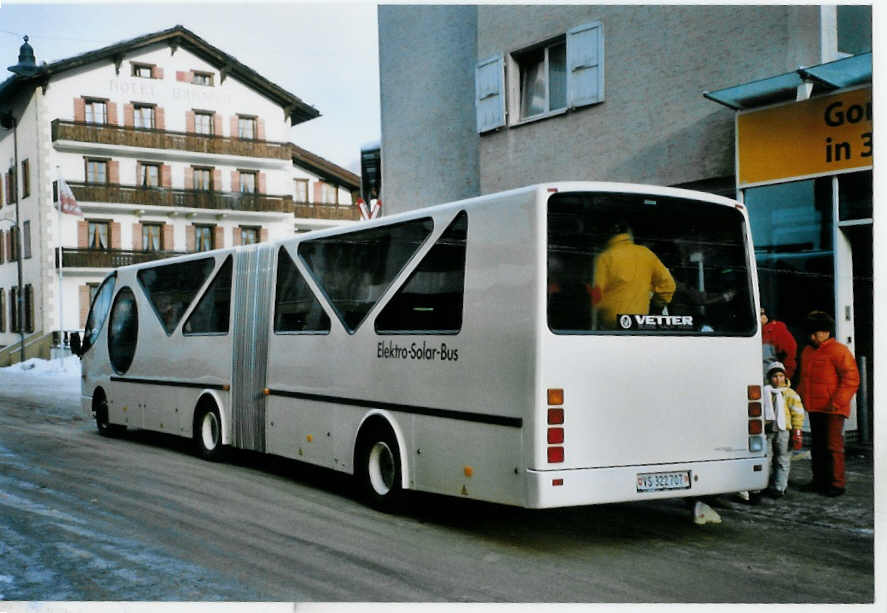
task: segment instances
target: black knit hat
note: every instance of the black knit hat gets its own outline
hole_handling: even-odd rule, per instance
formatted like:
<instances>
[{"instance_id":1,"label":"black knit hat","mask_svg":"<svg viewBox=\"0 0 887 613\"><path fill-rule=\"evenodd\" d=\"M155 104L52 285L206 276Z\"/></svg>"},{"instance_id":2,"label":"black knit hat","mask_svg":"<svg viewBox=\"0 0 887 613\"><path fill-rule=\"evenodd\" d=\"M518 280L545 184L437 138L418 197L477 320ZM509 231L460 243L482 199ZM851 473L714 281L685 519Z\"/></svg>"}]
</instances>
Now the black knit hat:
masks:
<instances>
[{"instance_id":1,"label":"black knit hat","mask_svg":"<svg viewBox=\"0 0 887 613\"><path fill-rule=\"evenodd\" d=\"M806 332L809 334L820 331L827 331L833 335L834 333L835 322L830 315L823 311L811 311L806 318L805 326Z\"/></svg>"}]
</instances>

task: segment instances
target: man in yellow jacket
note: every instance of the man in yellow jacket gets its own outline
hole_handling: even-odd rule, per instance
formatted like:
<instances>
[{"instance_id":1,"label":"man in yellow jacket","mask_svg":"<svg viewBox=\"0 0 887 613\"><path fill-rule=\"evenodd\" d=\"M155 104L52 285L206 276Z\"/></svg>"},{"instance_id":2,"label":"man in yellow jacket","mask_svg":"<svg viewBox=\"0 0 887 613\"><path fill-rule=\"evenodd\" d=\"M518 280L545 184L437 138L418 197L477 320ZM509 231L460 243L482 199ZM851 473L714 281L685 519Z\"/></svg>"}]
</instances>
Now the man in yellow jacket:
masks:
<instances>
[{"instance_id":1,"label":"man in yellow jacket","mask_svg":"<svg viewBox=\"0 0 887 613\"><path fill-rule=\"evenodd\" d=\"M594 269L594 278L591 292L593 327L600 329L615 329L618 316L623 314L636 315L649 315L651 300L659 309L671 302L676 286L671 273L651 250L634 242L631 230L626 223L617 223L604 251L596 257Z\"/></svg>"}]
</instances>

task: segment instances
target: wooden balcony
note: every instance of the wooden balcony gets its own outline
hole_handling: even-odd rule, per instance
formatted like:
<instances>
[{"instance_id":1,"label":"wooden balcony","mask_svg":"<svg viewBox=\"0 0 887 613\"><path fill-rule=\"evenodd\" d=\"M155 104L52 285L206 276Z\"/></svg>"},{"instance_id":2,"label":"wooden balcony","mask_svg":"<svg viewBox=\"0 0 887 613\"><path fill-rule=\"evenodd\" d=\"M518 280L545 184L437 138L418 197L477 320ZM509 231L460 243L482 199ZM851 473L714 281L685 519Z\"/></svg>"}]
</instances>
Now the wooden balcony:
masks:
<instances>
[{"instance_id":1,"label":"wooden balcony","mask_svg":"<svg viewBox=\"0 0 887 613\"><path fill-rule=\"evenodd\" d=\"M167 251L145 251L110 249L63 248L63 262L64 268L114 268L122 266L147 262L182 255L187 252ZM58 267L58 253L56 249L55 260L55 266Z\"/></svg>"},{"instance_id":2,"label":"wooden balcony","mask_svg":"<svg viewBox=\"0 0 887 613\"><path fill-rule=\"evenodd\" d=\"M221 154L248 157L290 159L289 143L245 139L171 131L69 121L56 119L51 122L52 141L63 140L144 148L189 151L212 154Z\"/></svg>"},{"instance_id":3,"label":"wooden balcony","mask_svg":"<svg viewBox=\"0 0 887 613\"><path fill-rule=\"evenodd\" d=\"M141 205L258 212L276 212L293 213L296 208L291 196L250 193L190 190L115 184L95 184L76 182L68 182L78 202L96 202Z\"/></svg>"},{"instance_id":4,"label":"wooden balcony","mask_svg":"<svg viewBox=\"0 0 887 613\"><path fill-rule=\"evenodd\" d=\"M296 203L294 206L294 213L296 218L304 218L328 220L356 221L360 219L360 214L358 206L348 205L339 205Z\"/></svg>"}]
</instances>

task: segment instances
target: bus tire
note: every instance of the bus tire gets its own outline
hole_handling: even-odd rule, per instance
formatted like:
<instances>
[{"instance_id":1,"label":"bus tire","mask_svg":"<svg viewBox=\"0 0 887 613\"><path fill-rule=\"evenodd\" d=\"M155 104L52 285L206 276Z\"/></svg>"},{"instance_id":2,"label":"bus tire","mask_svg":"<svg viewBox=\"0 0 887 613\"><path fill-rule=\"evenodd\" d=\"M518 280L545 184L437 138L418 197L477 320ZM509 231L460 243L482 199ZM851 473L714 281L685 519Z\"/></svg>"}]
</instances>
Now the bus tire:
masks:
<instances>
[{"instance_id":1,"label":"bus tire","mask_svg":"<svg viewBox=\"0 0 887 613\"><path fill-rule=\"evenodd\" d=\"M222 432L220 415L214 401L200 401L195 414L193 436L196 450L199 456L208 461L218 461L222 459L223 455Z\"/></svg>"},{"instance_id":2,"label":"bus tire","mask_svg":"<svg viewBox=\"0 0 887 613\"><path fill-rule=\"evenodd\" d=\"M101 436L110 437L119 436L127 427L120 425L109 423L109 412L107 398L102 390L97 390L95 394L93 403L95 415L96 424L98 432Z\"/></svg>"},{"instance_id":3,"label":"bus tire","mask_svg":"<svg viewBox=\"0 0 887 613\"><path fill-rule=\"evenodd\" d=\"M390 428L376 426L361 434L358 444L356 472L357 484L363 498L371 507L384 512L393 512L398 508L402 495L402 488L400 454L396 440Z\"/></svg>"}]
</instances>

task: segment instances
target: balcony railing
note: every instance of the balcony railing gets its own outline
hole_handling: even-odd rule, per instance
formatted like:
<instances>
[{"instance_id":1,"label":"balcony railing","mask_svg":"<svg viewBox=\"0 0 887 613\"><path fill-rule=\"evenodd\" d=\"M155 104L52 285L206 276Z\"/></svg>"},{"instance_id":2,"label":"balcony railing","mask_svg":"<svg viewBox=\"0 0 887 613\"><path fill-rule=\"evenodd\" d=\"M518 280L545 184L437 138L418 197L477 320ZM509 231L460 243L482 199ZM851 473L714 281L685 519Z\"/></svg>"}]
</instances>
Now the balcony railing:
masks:
<instances>
[{"instance_id":1,"label":"balcony railing","mask_svg":"<svg viewBox=\"0 0 887 613\"><path fill-rule=\"evenodd\" d=\"M360 219L360 213L357 206L347 205L335 206L337 205L318 204L296 203L294 206L294 213L297 218L305 218L329 220L337 220L356 221Z\"/></svg>"},{"instance_id":2,"label":"balcony railing","mask_svg":"<svg viewBox=\"0 0 887 613\"><path fill-rule=\"evenodd\" d=\"M52 121L52 141L67 140L82 142L156 149L166 149L263 158L289 159L290 153L289 145L281 142L254 140L162 130L68 121L56 119Z\"/></svg>"},{"instance_id":3,"label":"balcony railing","mask_svg":"<svg viewBox=\"0 0 887 613\"><path fill-rule=\"evenodd\" d=\"M292 213L296 207L290 195L274 195L251 193L189 190L155 187L145 187L116 184L97 184L74 182L68 182L78 202L102 202L123 204L197 208L201 209L246 211L257 212L279 212Z\"/></svg>"},{"instance_id":4,"label":"balcony railing","mask_svg":"<svg viewBox=\"0 0 887 613\"><path fill-rule=\"evenodd\" d=\"M163 259L185 254L187 252L169 251L147 251L112 249L81 249L63 248L63 262L64 268L111 268ZM55 264L58 268L58 253L56 250L55 259Z\"/></svg>"}]
</instances>

